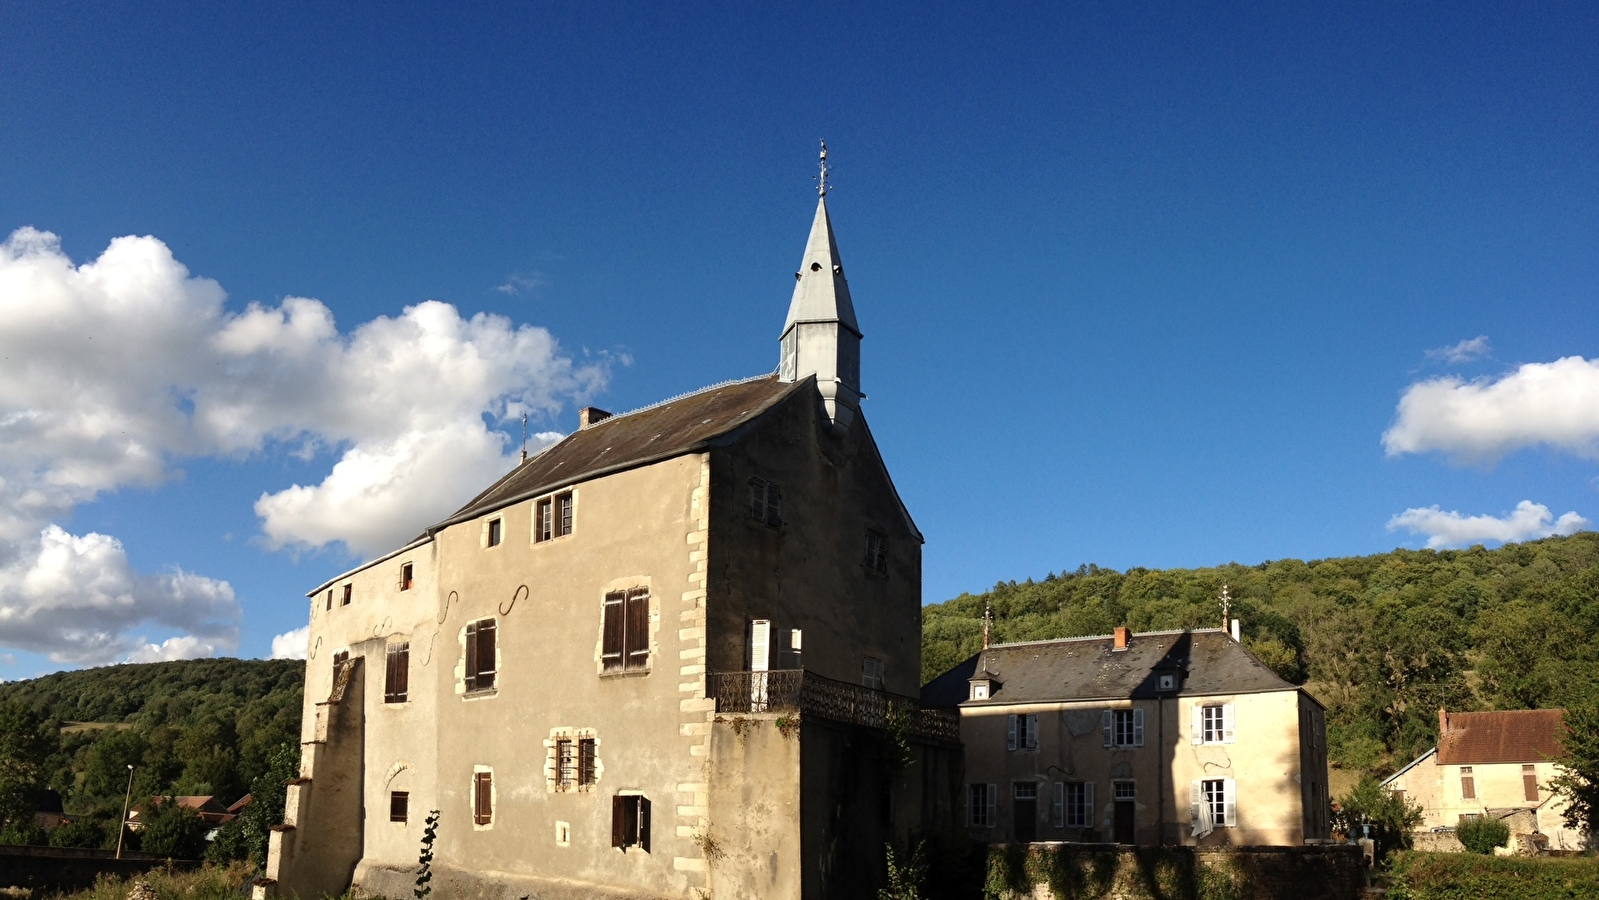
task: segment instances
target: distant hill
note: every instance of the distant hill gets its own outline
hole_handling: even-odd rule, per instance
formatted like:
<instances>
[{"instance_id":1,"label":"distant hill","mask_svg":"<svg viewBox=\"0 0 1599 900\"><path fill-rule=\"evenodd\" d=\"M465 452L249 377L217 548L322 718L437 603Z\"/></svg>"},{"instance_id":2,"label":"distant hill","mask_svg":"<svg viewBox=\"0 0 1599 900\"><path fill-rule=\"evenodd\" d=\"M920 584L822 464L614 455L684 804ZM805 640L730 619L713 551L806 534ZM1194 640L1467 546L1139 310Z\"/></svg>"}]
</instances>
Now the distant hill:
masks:
<instances>
[{"instance_id":1,"label":"distant hill","mask_svg":"<svg viewBox=\"0 0 1599 900\"><path fill-rule=\"evenodd\" d=\"M51 722L58 743L46 766L48 784L63 794L69 811L83 813L115 808L118 813L126 785L128 764L135 764L134 794L215 794L228 804L244 793L253 779L266 771L272 752L285 744L298 745L305 662L228 659L224 658L121 665L65 672L0 685L0 703L21 702Z\"/></svg>"},{"instance_id":2,"label":"distant hill","mask_svg":"<svg viewBox=\"0 0 1599 900\"><path fill-rule=\"evenodd\" d=\"M981 595L966 594L924 609L923 681L929 680L981 648L984 604L993 605L995 643L1108 633L1123 623L1138 631L1220 626L1222 619L1217 597L1226 583L1247 646L1285 678L1304 686L1329 709L1329 746L1335 764L1348 770L1390 771L1435 743L1438 705L1460 710L1556 707L1599 692L1599 534L1583 533L1487 550L1480 546L1458 551L1400 550L1370 556L1183 569L1118 571L1087 565L1039 580L1001 582Z\"/></svg>"}]
</instances>

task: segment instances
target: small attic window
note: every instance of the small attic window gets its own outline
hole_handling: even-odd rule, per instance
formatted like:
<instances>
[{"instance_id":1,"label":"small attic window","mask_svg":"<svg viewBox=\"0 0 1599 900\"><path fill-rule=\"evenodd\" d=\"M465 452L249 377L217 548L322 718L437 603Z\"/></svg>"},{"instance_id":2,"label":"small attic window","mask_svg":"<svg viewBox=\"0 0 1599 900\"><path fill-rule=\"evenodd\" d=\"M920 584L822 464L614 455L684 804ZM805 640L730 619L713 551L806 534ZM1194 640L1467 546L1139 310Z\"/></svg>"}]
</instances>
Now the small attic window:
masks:
<instances>
[{"instance_id":1,"label":"small attic window","mask_svg":"<svg viewBox=\"0 0 1599 900\"><path fill-rule=\"evenodd\" d=\"M1161 674L1159 677L1159 689L1162 691L1170 691L1176 689L1176 677L1172 674Z\"/></svg>"},{"instance_id":2,"label":"small attic window","mask_svg":"<svg viewBox=\"0 0 1599 900\"><path fill-rule=\"evenodd\" d=\"M971 684L971 694L970 699L975 700L979 700L988 699L989 693L989 684L985 681L978 681Z\"/></svg>"},{"instance_id":3,"label":"small attic window","mask_svg":"<svg viewBox=\"0 0 1599 900\"><path fill-rule=\"evenodd\" d=\"M821 271L823 267L819 262L813 262L811 266L811 271Z\"/></svg>"}]
</instances>

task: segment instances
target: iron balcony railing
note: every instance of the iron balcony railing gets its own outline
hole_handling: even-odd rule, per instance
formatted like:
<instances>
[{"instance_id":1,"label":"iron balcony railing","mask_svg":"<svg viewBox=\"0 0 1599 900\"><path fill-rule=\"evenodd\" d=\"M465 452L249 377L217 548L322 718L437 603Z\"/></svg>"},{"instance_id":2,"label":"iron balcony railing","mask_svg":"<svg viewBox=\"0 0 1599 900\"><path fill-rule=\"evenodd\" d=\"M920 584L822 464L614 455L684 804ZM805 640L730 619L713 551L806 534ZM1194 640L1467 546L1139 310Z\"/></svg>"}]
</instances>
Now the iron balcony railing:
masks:
<instances>
[{"instance_id":1,"label":"iron balcony railing","mask_svg":"<svg viewBox=\"0 0 1599 900\"><path fill-rule=\"evenodd\" d=\"M959 715L949 710L922 708L915 699L824 677L802 669L759 672L732 672L712 673L707 676L707 691L716 699L716 713L753 714L793 711L843 723L879 728L887 727L891 713L898 717L909 734L931 740L960 742Z\"/></svg>"}]
</instances>

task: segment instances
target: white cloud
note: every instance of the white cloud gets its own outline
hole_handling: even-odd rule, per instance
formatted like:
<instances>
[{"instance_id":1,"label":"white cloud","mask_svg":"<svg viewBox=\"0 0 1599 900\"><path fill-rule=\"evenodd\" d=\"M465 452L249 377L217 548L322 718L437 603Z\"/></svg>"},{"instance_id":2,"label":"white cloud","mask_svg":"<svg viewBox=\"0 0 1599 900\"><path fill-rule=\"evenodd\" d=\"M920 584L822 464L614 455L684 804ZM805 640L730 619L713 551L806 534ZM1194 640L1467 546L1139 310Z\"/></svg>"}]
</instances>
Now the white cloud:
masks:
<instances>
[{"instance_id":1,"label":"white cloud","mask_svg":"<svg viewBox=\"0 0 1599 900\"><path fill-rule=\"evenodd\" d=\"M546 284L547 280L542 273L536 272L529 274L514 273L508 276L506 281L493 289L499 292L514 296L526 293L531 293Z\"/></svg>"},{"instance_id":2,"label":"white cloud","mask_svg":"<svg viewBox=\"0 0 1599 900\"><path fill-rule=\"evenodd\" d=\"M1491 350L1487 336L1481 335L1475 338L1461 341L1455 345L1428 350L1425 355L1429 359L1450 364L1463 364L1489 355Z\"/></svg>"},{"instance_id":3,"label":"white cloud","mask_svg":"<svg viewBox=\"0 0 1599 900\"><path fill-rule=\"evenodd\" d=\"M126 661L132 663L142 663L201 658L217 655L220 651L233 649L233 644L223 645L206 641L191 635L183 635L166 639L161 644L147 643L130 654Z\"/></svg>"},{"instance_id":4,"label":"white cloud","mask_svg":"<svg viewBox=\"0 0 1599 900\"><path fill-rule=\"evenodd\" d=\"M188 457L241 457L270 448L290 450L308 459L329 448L340 456L322 483L265 493L256 505L267 545L313 548L341 542L359 554L384 550L452 510L514 464L516 447L488 423L555 413L567 400L582 401L605 385L608 361L576 364L546 330L484 313L465 319L453 306L429 300L340 332L330 310L318 300L294 297L228 314L217 282L192 276L161 241L151 237L117 237L96 260L74 266L54 235L24 227L0 245L0 543L0 644L49 653L60 661L105 661L130 653L176 653L234 646L238 610L228 584L181 572L150 576L132 572L115 538L94 534L75 537L49 524L106 491L127 485L156 485L171 476L173 461ZM142 621L172 625L197 641L147 645L126 635ZM54 561L76 559L72 574L95 590L65 580ZM214 625L225 618L234 630L224 636Z\"/></svg>"},{"instance_id":5,"label":"white cloud","mask_svg":"<svg viewBox=\"0 0 1599 900\"><path fill-rule=\"evenodd\" d=\"M1513 511L1502 517L1485 515L1465 516L1456 511L1443 512L1439 506L1408 509L1390 519L1387 526L1390 531L1402 528L1426 536L1428 548L1458 547L1487 542L1510 543L1558 535L1568 535L1584 529L1591 522L1575 512L1568 512L1555 519L1547 506L1523 499Z\"/></svg>"},{"instance_id":6,"label":"white cloud","mask_svg":"<svg viewBox=\"0 0 1599 900\"><path fill-rule=\"evenodd\" d=\"M295 659L302 660L306 658L308 651L308 643L309 625L277 635L273 639L271 645L271 659Z\"/></svg>"},{"instance_id":7,"label":"white cloud","mask_svg":"<svg viewBox=\"0 0 1599 900\"><path fill-rule=\"evenodd\" d=\"M1382 437L1388 455L1440 451L1466 462L1492 462L1516 450L1543 444L1584 457L1599 457L1599 361L1572 356L1549 363L1528 363L1497 379L1480 379L1468 382L1452 376L1432 379L1409 386L1401 397L1394 423Z\"/></svg>"}]
</instances>

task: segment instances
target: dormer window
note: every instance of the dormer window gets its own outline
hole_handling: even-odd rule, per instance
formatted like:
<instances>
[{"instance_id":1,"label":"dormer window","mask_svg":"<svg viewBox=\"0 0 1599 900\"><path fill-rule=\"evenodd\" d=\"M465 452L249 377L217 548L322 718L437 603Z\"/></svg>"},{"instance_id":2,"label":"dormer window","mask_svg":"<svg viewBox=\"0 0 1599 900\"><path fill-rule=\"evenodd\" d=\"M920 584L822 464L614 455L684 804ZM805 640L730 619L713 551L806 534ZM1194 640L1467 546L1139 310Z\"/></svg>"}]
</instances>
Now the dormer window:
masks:
<instances>
[{"instance_id":1,"label":"dormer window","mask_svg":"<svg viewBox=\"0 0 1599 900\"><path fill-rule=\"evenodd\" d=\"M1159 675L1158 680L1159 690L1164 692L1176 690L1176 675L1167 673Z\"/></svg>"},{"instance_id":2,"label":"dormer window","mask_svg":"<svg viewBox=\"0 0 1599 900\"><path fill-rule=\"evenodd\" d=\"M987 680L973 680L970 686L970 700L984 700L989 698L990 684Z\"/></svg>"}]
</instances>

